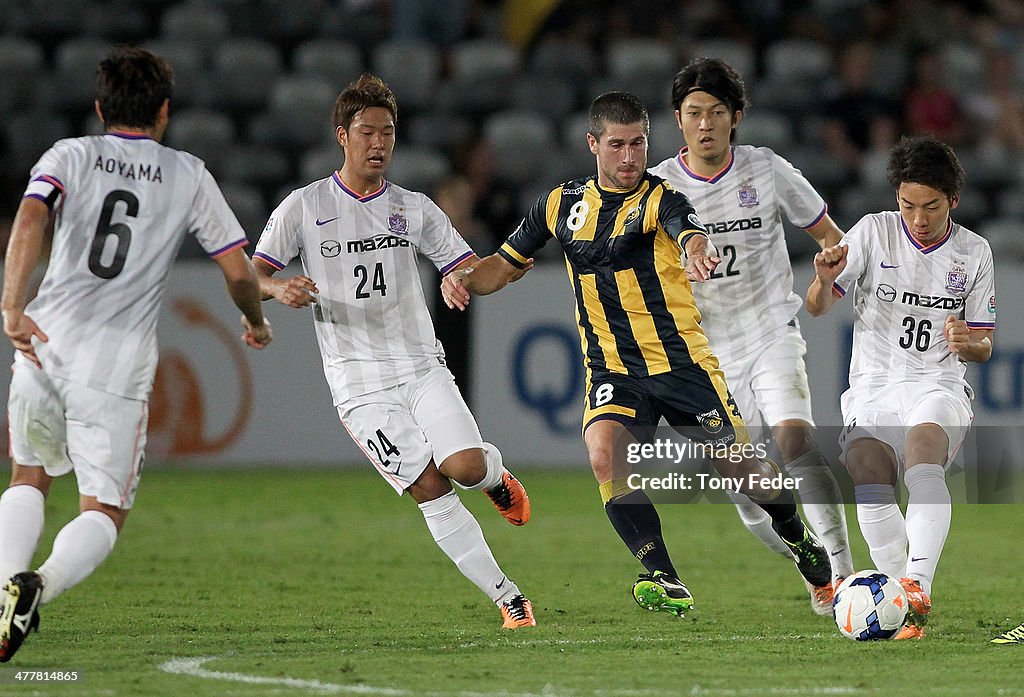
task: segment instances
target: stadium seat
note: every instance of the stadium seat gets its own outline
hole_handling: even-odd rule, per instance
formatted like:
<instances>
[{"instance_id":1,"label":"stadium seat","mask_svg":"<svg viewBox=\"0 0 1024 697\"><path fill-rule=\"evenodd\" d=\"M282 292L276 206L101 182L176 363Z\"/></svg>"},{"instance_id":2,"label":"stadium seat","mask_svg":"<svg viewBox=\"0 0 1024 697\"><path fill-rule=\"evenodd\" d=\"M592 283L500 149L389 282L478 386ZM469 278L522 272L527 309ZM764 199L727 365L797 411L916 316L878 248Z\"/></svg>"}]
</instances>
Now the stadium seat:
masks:
<instances>
[{"instance_id":1,"label":"stadium seat","mask_svg":"<svg viewBox=\"0 0 1024 697\"><path fill-rule=\"evenodd\" d=\"M203 52L196 46L188 42L174 39L158 39L144 43L143 47L168 61L174 71L175 86L172 107L176 109L205 103L209 97L210 85Z\"/></svg>"},{"instance_id":2,"label":"stadium seat","mask_svg":"<svg viewBox=\"0 0 1024 697\"><path fill-rule=\"evenodd\" d=\"M84 11L80 29L83 35L101 37L112 42L134 42L148 35L149 29L149 20L144 10L133 3L122 0L112 0L108 2L89 2Z\"/></svg>"},{"instance_id":3,"label":"stadium seat","mask_svg":"<svg viewBox=\"0 0 1024 697\"><path fill-rule=\"evenodd\" d=\"M387 82L396 95L401 113L405 107L414 110L422 110L433 104L441 69L441 56L437 47L426 43L388 41L373 49L371 62L373 72Z\"/></svg>"},{"instance_id":4,"label":"stadium seat","mask_svg":"<svg viewBox=\"0 0 1024 697\"><path fill-rule=\"evenodd\" d=\"M570 81L578 85L586 83L599 72L600 61L590 48L580 43L556 38L549 38L542 41L534 50L527 61L527 71L530 75L552 77Z\"/></svg>"},{"instance_id":5,"label":"stadium seat","mask_svg":"<svg viewBox=\"0 0 1024 697\"><path fill-rule=\"evenodd\" d=\"M7 17L10 32L31 37L49 43L66 39L80 33L89 0L63 0L59 2L44 0L26 0L20 4L19 10Z\"/></svg>"},{"instance_id":6,"label":"stadium seat","mask_svg":"<svg viewBox=\"0 0 1024 697\"><path fill-rule=\"evenodd\" d=\"M482 131L483 135L497 151L521 148L552 148L556 141L555 133L550 121L537 113L511 110L497 113L487 118L483 125Z\"/></svg>"},{"instance_id":7,"label":"stadium seat","mask_svg":"<svg viewBox=\"0 0 1024 697\"><path fill-rule=\"evenodd\" d=\"M560 126L560 139L564 147L574 150L584 149L588 152L587 145L586 135L588 131L590 122L588 111L585 109L569 115L562 120Z\"/></svg>"},{"instance_id":8,"label":"stadium seat","mask_svg":"<svg viewBox=\"0 0 1024 697\"><path fill-rule=\"evenodd\" d=\"M222 160L228 148L234 144L236 136L234 124L225 113L205 109L186 109L174 115L169 124L166 141L169 146L190 152L206 161L207 167L219 177Z\"/></svg>"},{"instance_id":9,"label":"stadium seat","mask_svg":"<svg viewBox=\"0 0 1024 697\"><path fill-rule=\"evenodd\" d=\"M512 93L511 106L514 110L536 113L553 120L559 120L569 114L577 105L577 86L569 80L552 76L536 76L524 74L517 79L511 89Z\"/></svg>"},{"instance_id":10,"label":"stadium seat","mask_svg":"<svg viewBox=\"0 0 1024 697\"><path fill-rule=\"evenodd\" d=\"M832 68L832 58L826 46L814 41L803 39L781 39L768 45L765 51L765 78L780 81L795 81L817 83L829 75Z\"/></svg>"},{"instance_id":11,"label":"stadium seat","mask_svg":"<svg viewBox=\"0 0 1024 697\"><path fill-rule=\"evenodd\" d=\"M785 156L786 151L793 143L793 136L790 119L779 113L764 109L757 109L745 114L737 129L736 142L768 147Z\"/></svg>"},{"instance_id":12,"label":"stadium seat","mask_svg":"<svg viewBox=\"0 0 1024 697\"><path fill-rule=\"evenodd\" d=\"M256 143L273 145L302 150L321 143L333 141L333 128L331 122L332 107L338 92L334 86L318 78L299 78L287 76L277 82L271 94L267 111L252 118L249 125L249 135L251 140Z\"/></svg>"},{"instance_id":13,"label":"stadium seat","mask_svg":"<svg viewBox=\"0 0 1024 697\"><path fill-rule=\"evenodd\" d=\"M1024 261L1024 222L1018 217L1007 217L1003 216L988 220L978 226L976 232L989 241L997 266L1001 262L1019 263Z\"/></svg>"},{"instance_id":14,"label":"stadium seat","mask_svg":"<svg viewBox=\"0 0 1024 697\"><path fill-rule=\"evenodd\" d=\"M506 42L495 39L474 39L455 45L452 50L452 69L454 78L462 81L507 80L515 77L520 72L520 59L517 50Z\"/></svg>"},{"instance_id":15,"label":"stadium seat","mask_svg":"<svg viewBox=\"0 0 1024 697\"><path fill-rule=\"evenodd\" d=\"M669 80L677 69L677 61L674 49L656 40L630 38L612 41L608 47L607 55L608 73L610 78L630 80L648 76Z\"/></svg>"},{"instance_id":16,"label":"stadium seat","mask_svg":"<svg viewBox=\"0 0 1024 697\"><path fill-rule=\"evenodd\" d=\"M299 179L308 183L330 176L332 172L340 168L344 161L344 155L339 146L322 146L307 151L301 158L299 166Z\"/></svg>"},{"instance_id":17,"label":"stadium seat","mask_svg":"<svg viewBox=\"0 0 1024 697\"><path fill-rule=\"evenodd\" d=\"M31 168L42 154L57 140L75 135L67 118L45 111L15 114L1 121L8 145L11 169L25 179L19 183L24 186Z\"/></svg>"},{"instance_id":18,"label":"stadium seat","mask_svg":"<svg viewBox=\"0 0 1024 697\"><path fill-rule=\"evenodd\" d=\"M236 36L250 36L270 41L283 46L293 45L315 35L319 29L329 6L329 0L290 0L283 2L278 0L255 2L238 2L237 11L231 13L232 34Z\"/></svg>"},{"instance_id":19,"label":"stadium seat","mask_svg":"<svg viewBox=\"0 0 1024 697\"><path fill-rule=\"evenodd\" d=\"M403 147L405 143L420 146L450 149L469 142L474 134L474 122L464 113L443 111L438 109L425 111L406 119L401 114L402 101L399 105L400 111L397 131L399 147Z\"/></svg>"},{"instance_id":20,"label":"stadium seat","mask_svg":"<svg viewBox=\"0 0 1024 697\"><path fill-rule=\"evenodd\" d=\"M177 40L190 43L209 57L219 43L226 39L229 33L229 21L227 13L216 6L200 2L188 2L172 6L165 10L160 21L160 38Z\"/></svg>"},{"instance_id":21,"label":"stadium seat","mask_svg":"<svg viewBox=\"0 0 1024 697\"><path fill-rule=\"evenodd\" d=\"M848 184L848 175L846 167L826 152L820 145L809 144L807 145L794 145L776 153L791 162L808 180L816 190L828 200L828 193Z\"/></svg>"},{"instance_id":22,"label":"stadium seat","mask_svg":"<svg viewBox=\"0 0 1024 697\"><path fill-rule=\"evenodd\" d=\"M683 138L676 121L674 111L669 111L666 107L650 112L650 124L651 132L649 138L648 161L650 167L677 154L684 144Z\"/></svg>"},{"instance_id":23,"label":"stadium seat","mask_svg":"<svg viewBox=\"0 0 1024 697\"><path fill-rule=\"evenodd\" d=\"M36 90L39 80L39 74L45 70L43 50L40 45L31 39L13 36L0 36L0 110L6 113L31 109L36 100Z\"/></svg>"},{"instance_id":24,"label":"stadium seat","mask_svg":"<svg viewBox=\"0 0 1024 697\"><path fill-rule=\"evenodd\" d=\"M698 40L686 48L690 58L706 57L722 59L736 70L745 81L753 82L756 70L756 58L754 50L748 43L736 40L722 38L724 39L706 39Z\"/></svg>"},{"instance_id":25,"label":"stadium seat","mask_svg":"<svg viewBox=\"0 0 1024 697\"><path fill-rule=\"evenodd\" d=\"M247 237L253 242L257 241L267 221L269 212L260 191L254 187L238 183L226 182L221 185L222 192L246 233Z\"/></svg>"},{"instance_id":26,"label":"stadium seat","mask_svg":"<svg viewBox=\"0 0 1024 697\"><path fill-rule=\"evenodd\" d=\"M49 103L60 109L73 110L84 112L91 111L94 97L96 68L99 62L111 48L109 42L93 37L71 38L57 46L52 84L52 91L47 98Z\"/></svg>"},{"instance_id":27,"label":"stadium seat","mask_svg":"<svg viewBox=\"0 0 1024 697\"><path fill-rule=\"evenodd\" d=\"M257 186L266 190L279 186L291 178L291 169L288 158L278 149L266 145L244 144L237 144L228 148L221 159L219 177L225 182L241 183Z\"/></svg>"},{"instance_id":28,"label":"stadium seat","mask_svg":"<svg viewBox=\"0 0 1024 697\"><path fill-rule=\"evenodd\" d=\"M866 214L875 212L896 210L896 201L893 189L886 184L873 186L867 185L853 186L846 189L840 193L837 204L832 212L832 217L842 229L846 230Z\"/></svg>"},{"instance_id":29,"label":"stadium seat","mask_svg":"<svg viewBox=\"0 0 1024 697\"><path fill-rule=\"evenodd\" d=\"M213 73L212 77L215 90L212 103L219 108L235 112L250 112L265 106L274 87L283 72L283 63L278 48L271 43L257 39L227 39L216 48L212 63Z\"/></svg>"},{"instance_id":30,"label":"stadium seat","mask_svg":"<svg viewBox=\"0 0 1024 697\"><path fill-rule=\"evenodd\" d=\"M439 151L433 149L407 146L395 150L391 166L386 176L388 180L408 189L426 193L431 196L436 186L450 173L450 164L447 158Z\"/></svg>"},{"instance_id":31,"label":"stadium seat","mask_svg":"<svg viewBox=\"0 0 1024 697\"><path fill-rule=\"evenodd\" d=\"M314 39L303 43L296 49L293 60L297 77L314 78L327 82L332 88L336 96L349 83L359 77L363 70L363 62L359 50L354 44L344 41L325 39Z\"/></svg>"},{"instance_id":32,"label":"stadium seat","mask_svg":"<svg viewBox=\"0 0 1024 697\"><path fill-rule=\"evenodd\" d=\"M946 70L944 77L945 83L954 91L958 93L969 93L974 91L984 84L986 69L986 60L981 50L977 47L962 41L951 41L942 43L940 51L942 63Z\"/></svg>"}]
</instances>

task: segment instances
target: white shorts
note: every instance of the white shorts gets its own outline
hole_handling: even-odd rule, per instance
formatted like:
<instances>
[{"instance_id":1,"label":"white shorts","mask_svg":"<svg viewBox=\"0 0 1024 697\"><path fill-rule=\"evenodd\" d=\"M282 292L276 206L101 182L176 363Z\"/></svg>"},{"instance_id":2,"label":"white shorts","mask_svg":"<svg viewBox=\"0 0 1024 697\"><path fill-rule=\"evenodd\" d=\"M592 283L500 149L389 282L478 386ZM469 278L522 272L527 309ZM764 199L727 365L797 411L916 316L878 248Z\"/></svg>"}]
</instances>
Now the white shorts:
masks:
<instances>
[{"instance_id":1,"label":"white shorts","mask_svg":"<svg viewBox=\"0 0 1024 697\"><path fill-rule=\"evenodd\" d=\"M849 389L840 397L844 426L840 434L841 460L845 461L846 450L856 440L862 438L874 438L890 446L896 455L899 467L904 465L906 437L912 427L925 423L935 423L943 429L949 441L945 466L949 467L961 445L971 424L973 413L969 399L962 386L946 384L900 383L882 387L864 386Z\"/></svg>"},{"instance_id":2,"label":"white shorts","mask_svg":"<svg viewBox=\"0 0 1024 697\"><path fill-rule=\"evenodd\" d=\"M148 402L112 394L52 376L34 366L17 361L13 367L8 406L11 456L21 466L43 467L48 475L56 477L74 470L80 495L95 497L99 502L127 510L133 505L143 464L148 418Z\"/></svg>"},{"instance_id":3,"label":"white shorts","mask_svg":"<svg viewBox=\"0 0 1024 697\"><path fill-rule=\"evenodd\" d=\"M736 361L727 361L720 357L720 366L726 376L726 382L743 418L752 434L767 424L768 428L788 419L800 419L814 426L811 410L810 392L804 359L806 344L794 319L793 326L786 325L781 331L758 348Z\"/></svg>"},{"instance_id":4,"label":"white shorts","mask_svg":"<svg viewBox=\"0 0 1024 697\"><path fill-rule=\"evenodd\" d=\"M363 395L347 401L337 407L342 424L384 478L400 495L415 482L431 462L440 465L448 456L466 449L484 447L477 424L447 368L439 365L426 375L395 386Z\"/></svg>"}]
</instances>

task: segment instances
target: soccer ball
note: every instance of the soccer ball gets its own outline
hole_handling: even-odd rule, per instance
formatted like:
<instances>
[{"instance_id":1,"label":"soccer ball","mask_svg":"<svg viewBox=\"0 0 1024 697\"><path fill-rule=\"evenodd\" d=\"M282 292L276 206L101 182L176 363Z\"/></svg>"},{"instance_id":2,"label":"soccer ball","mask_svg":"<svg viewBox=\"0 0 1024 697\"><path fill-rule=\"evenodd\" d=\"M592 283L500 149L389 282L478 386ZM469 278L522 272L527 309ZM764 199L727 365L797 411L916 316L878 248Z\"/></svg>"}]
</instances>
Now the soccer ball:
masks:
<instances>
[{"instance_id":1,"label":"soccer ball","mask_svg":"<svg viewBox=\"0 0 1024 697\"><path fill-rule=\"evenodd\" d=\"M866 570L849 575L839 586L834 595L833 608L836 625L843 636L858 641L880 640L889 639L897 633L903 624L907 613L908 601L904 591L898 580L876 570Z\"/></svg>"}]
</instances>

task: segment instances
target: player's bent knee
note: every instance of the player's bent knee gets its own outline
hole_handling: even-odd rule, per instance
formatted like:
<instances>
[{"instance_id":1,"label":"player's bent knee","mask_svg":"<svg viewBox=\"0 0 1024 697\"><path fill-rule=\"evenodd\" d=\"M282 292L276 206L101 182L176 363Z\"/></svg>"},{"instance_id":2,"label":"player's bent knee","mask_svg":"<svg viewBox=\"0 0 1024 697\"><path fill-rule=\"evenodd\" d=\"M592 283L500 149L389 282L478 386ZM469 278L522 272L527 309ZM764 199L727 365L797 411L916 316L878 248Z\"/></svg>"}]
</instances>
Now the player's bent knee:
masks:
<instances>
[{"instance_id":1,"label":"player's bent knee","mask_svg":"<svg viewBox=\"0 0 1024 697\"><path fill-rule=\"evenodd\" d=\"M452 454L445 458L438 469L443 476L454 480L463 486L470 487L474 486L484 479L487 473L485 455L483 448L469 448Z\"/></svg>"},{"instance_id":2,"label":"player's bent knee","mask_svg":"<svg viewBox=\"0 0 1024 697\"><path fill-rule=\"evenodd\" d=\"M405 489L417 503L422 503L436 499L452 491L452 486L448 478L439 471L432 461L411 486Z\"/></svg>"},{"instance_id":3,"label":"player's bent knee","mask_svg":"<svg viewBox=\"0 0 1024 697\"><path fill-rule=\"evenodd\" d=\"M788 463L809 452L817 447L814 440L812 427L809 423L801 419L788 419L780 422L773 427L773 436L782 454L783 460Z\"/></svg>"},{"instance_id":4,"label":"player's bent knee","mask_svg":"<svg viewBox=\"0 0 1024 697\"><path fill-rule=\"evenodd\" d=\"M53 478L45 472L44 468L40 466L29 466L12 463L12 473L9 487L20 486L24 485L31 486L41 491L45 498L48 494Z\"/></svg>"},{"instance_id":5,"label":"player's bent knee","mask_svg":"<svg viewBox=\"0 0 1024 697\"><path fill-rule=\"evenodd\" d=\"M929 423L916 425L909 432L906 440L905 451L906 467L924 463L944 465L946 461L949 448L949 439L944 430L938 424Z\"/></svg>"},{"instance_id":6,"label":"player's bent knee","mask_svg":"<svg viewBox=\"0 0 1024 697\"><path fill-rule=\"evenodd\" d=\"M865 438L855 441L848 449L845 460L846 465L854 484L896 484L898 467L895 454L889 446L877 440Z\"/></svg>"},{"instance_id":7,"label":"player's bent knee","mask_svg":"<svg viewBox=\"0 0 1024 697\"><path fill-rule=\"evenodd\" d=\"M109 517L113 522L119 534L122 529L129 511L112 505L99 502L95 497L87 496L82 496L80 499L80 512L95 511L102 513Z\"/></svg>"}]
</instances>

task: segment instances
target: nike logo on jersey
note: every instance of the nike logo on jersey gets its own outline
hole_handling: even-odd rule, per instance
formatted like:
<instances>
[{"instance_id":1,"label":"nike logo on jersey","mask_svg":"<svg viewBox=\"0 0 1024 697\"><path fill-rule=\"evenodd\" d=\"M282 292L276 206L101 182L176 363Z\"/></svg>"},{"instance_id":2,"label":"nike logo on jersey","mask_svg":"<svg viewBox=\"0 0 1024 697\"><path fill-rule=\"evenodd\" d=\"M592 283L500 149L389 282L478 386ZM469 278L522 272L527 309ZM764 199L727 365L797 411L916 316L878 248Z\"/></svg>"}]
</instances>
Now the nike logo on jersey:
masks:
<instances>
[{"instance_id":1,"label":"nike logo on jersey","mask_svg":"<svg viewBox=\"0 0 1024 697\"><path fill-rule=\"evenodd\" d=\"M836 550L831 553L831 556L835 557L841 554L845 551L845 548L841 548Z\"/></svg>"},{"instance_id":2,"label":"nike logo on jersey","mask_svg":"<svg viewBox=\"0 0 1024 697\"><path fill-rule=\"evenodd\" d=\"M322 226L331 222L338 219L338 216L324 220L318 219L314 222L318 226Z\"/></svg>"},{"instance_id":3,"label":"nike logo on jersey","mask_svg":"<svg viewBox=\"0 0 1024 697\"><path fill-rule=\"evenodd\" d=\"M916 562L929 559L926 557L911 557L910 561L912 562Z\"/></svg>"},{"instance_id":4,"label":"nike logo on jersey","mask_svg":"<svg viewBox=\"0 0 1024 697\"><path fill-rule=\"evenodd\" d=\"M496 584L495 585L495 589L500 589L504 584L506 580L506 576L503 576L501 580Z\"/></svg>"},{"instance_id":5,"label":"nike logo on jersey","mask_svg":"<svg viewBox=\"0 0 1024 697\"><path fill-rule=\"evenodd\" d=\"M897 264L893 265L887 264L887 263L883 261L879 263L882 269L888 269L899 268L900 265Z\"/></svg>"}]
</instances>

